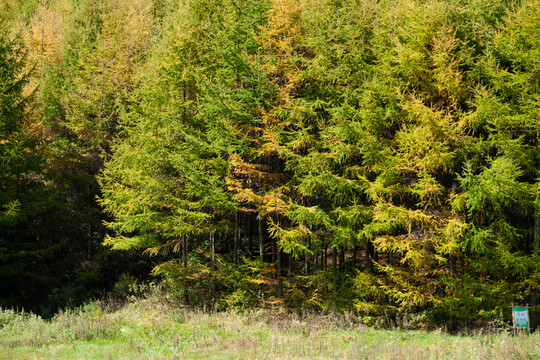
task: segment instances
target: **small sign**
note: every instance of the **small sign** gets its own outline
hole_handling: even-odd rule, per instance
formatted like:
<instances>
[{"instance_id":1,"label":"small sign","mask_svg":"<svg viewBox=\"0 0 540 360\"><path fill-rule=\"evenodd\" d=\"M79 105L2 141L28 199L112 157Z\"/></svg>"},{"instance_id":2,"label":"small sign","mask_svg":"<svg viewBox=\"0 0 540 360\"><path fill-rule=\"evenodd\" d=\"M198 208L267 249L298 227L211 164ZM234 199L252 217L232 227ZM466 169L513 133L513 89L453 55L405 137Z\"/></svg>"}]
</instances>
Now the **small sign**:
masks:
<instances>
[{"instance_id":1,"label":"small sign","mask_svg":"<svg viewBox=\"0 0 540 360\"><path fill-rule=\"evenodd\" d=\"M514 327L516 328L520 328L529 329L529 312L527 307L513 307L513 311Z\"/></svg>"}]
</instances>

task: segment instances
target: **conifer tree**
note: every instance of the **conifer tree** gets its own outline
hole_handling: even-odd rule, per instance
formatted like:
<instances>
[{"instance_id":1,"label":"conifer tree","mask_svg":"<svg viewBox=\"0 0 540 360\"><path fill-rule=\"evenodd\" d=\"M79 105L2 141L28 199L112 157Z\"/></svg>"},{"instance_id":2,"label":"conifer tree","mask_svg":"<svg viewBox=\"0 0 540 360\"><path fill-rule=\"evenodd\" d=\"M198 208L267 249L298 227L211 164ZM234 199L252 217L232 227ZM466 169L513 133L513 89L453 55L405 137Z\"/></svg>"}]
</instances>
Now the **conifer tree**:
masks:
<instances>
[{"instance_id":1,"label":"conifer tree","mask_svg":"<svg viewBox=\"0 0 540 360\"><path fill-rule=\"evenodd\" d=\"M229 170L229 162L242 147L242 135L237 129L248 126L264 93L260 94L258 99L252 97L257 91L257 70L252 68L250 58L257 53L253 32L262 19L264 4L248 2L227 2L220 4L202 0L182 3L173 17L175 25L170 28L164 41L167 46L156 53L148 65L157 70L141 76L139 98L141 102L126 115L121 137L114 146L114 152L101 178L103 196L100 202L113 219L107 226L116 233L105 241L118 249L141 248L155 254L183 250L185 258L192 249L196 253L189 258L190 269L211 282L212 294L216 289L217 250L229 246L225 241L233 231L236 204L224 181ZM175 261L157 268L163 271L175 271ZM196 250L204 251L202 257L198 259ZM202 279L198 285L192 284L195 288L205 283Z\"/></svg>"},{"instance_id":2,"label":"conifer tree","mask_svg":"<svg viewBox=\"0 0 540 360\"><path fill-rule=\"evenodd\" d=\"M488 318L503 310L516 294L518 284L533 278L536 271L532 261L522 251L528 226L515 220L533 216L530 159L536 158L536 148L522 142L527 138L497 126L514 122L514 99L518 92L500 88L511 83L507 81L498 82L490 69L497 69L501 65L492 57L498 46L489 36L503 20L505 5L501 3L494 4L494 9L477 11L475 3L465 7L466 17L457 16L455 5L446 2L430 3L429 20L412 7L396 18L403 22L393 21L380 50L381 62L397 90L394 96L400 112L391 144L390 152L379 166L384 166L370 189L377 202L373 223L365 229L374 237L377 250L399 254L400 264L379 266L378 276L363 274L358 278L359 293L365 298L381 296L401 308L416 309L431 308L431 314L443 314L462 319ZM473 27L474 20L477 31L464 31Z\"/></svg>"},{"instance_id":3,"label":"conifer tree","mask_svg":"<svg viewBox=\"0 0 540 360\"><path fill-rule=\"evenodd\" d=\"M56 280L42 259L49 258L61 244L50 239L41 239L40 234L42 214L50 208L50 193L43 188L45 180L42 175L44 154L41 141L31 132L31 96L23 96L23 91L30 75L26 71L25 57L26 53L20 39L12 40L3 30L0 34L0 218L0 306L14 306L21 302L35 306L35 297L40 295L43 291L49 290Z\"/></svg>"},{"instance_id":4,"label":"conifer tree","mask_svg":"<svg viewBox=\"0 0 540 360\"><path fill-rule=\"evenodd\" d=\"M22 34L28 51L26 66L18 44L3 39L0 58L6 65L2 102L0 197L0 272L30 277L38 292L50 292L60 277L69 281L55 296L67 298L101 279L103 262L93 255L102 250L101 241L115 249L143 251L156 257L155 274L164 275L169 286L180 291L188 303L212 306L250 306L257 304L344 309L394 316L403 311L425 313L425 321L478 321L497 316L511 302L537 302L539 216L539 35L538 0L527 1L311 0L236 1L190 0L151 1L105 0L12 0L0 4L0 24ZM25 94L37 86L37 109L30 113ZM14 279L0 296L4 301L22 290ZM30 78L23 67L35 69ZM124 270L114 263L111 272Z\"/></svg>"},{"instance_id":5,"label":"conifer tree","mask_svg":"<svg viewBox=\"0 0 540 360\"><path fill-rule=\"evenodd\" d=\"M111 1L84 1L57 0L46 2L34 2L35 10L21 16L13 26L21 31L28 50L28 61L32 63L34 70L26 88L37 88L34 115L31 128L43 142L42 177L47 179L46 188L50 195L48 206L37 215L32 229L43 243L56 243L55 252L44 258L40 265L50 269L51 285L34 298L43 309L35 309L45 314L69 303L74 305L82 303L102 288L110 287L120 273L133 269L122 255L121 260L101 245L105 231L102 223L104 216L96 202L98 187L95 177L102 165L102 156L106 156L121 108L129 103L134 71L141 62L150 44L147 40L152 34L150 4L139 2Z\"/></svg>"}]
</instances>

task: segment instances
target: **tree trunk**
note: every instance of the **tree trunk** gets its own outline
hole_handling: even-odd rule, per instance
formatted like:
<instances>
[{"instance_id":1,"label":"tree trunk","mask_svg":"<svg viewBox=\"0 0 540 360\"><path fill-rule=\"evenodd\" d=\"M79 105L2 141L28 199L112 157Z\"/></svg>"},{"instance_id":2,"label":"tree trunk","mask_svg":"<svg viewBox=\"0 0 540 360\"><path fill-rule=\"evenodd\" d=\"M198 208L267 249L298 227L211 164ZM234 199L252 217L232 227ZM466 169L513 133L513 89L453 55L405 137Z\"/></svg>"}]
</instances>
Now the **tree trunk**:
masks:
<instances>
[{"instance_id":1,"label":"tree trunk","mask_svg":"<svg viewBox=\"0 0 540 360\"><path fill-rule=\"evenodd\" d=\"M354 242L352 256L352 261L353 269L356 269L357 253L357 244L355 240Z\"/></svg>"},{"instance_id":2,"label":"tree trunk","mask_svg":"<svg viewBox=\"0 0 540 360\"><path fill-rule=\"evenodd\" d=\"M371 242L372 241L368 241L366 245L366 267L367 269L371 269L372 267L371 259L372 260L374 256L374 248Z\"/></svg>"},{"instance_id":3,"label":"tree trunk","mask_svg":"<svg viewBox=\"0 0 540 360\"><path fill-rule=\"evenodd\" d=\"M259 240L259 248L260 260L263 261L264 261L264 244L263 225L263 219L261 216L258 220Z\"/></svg>"},{"instance_id":4,"label":"tree trunk","mask_svg":"<svg viewBox=\"0 0 540 360\"><path fill-rule=\"evenodd\" d=\"M535 217L534 231L533 238L533 253L537 253L539 249L540 233L540 209L537 209ZM531 307L535 307L538 303L539 294L537 289L532 289L531 293L530 298ZM538 312L532 310L530 314L531 318L531 328L534 329L538 326Z\"/></svg>"},{"instance_id":5,"label":"tree trunk","mask_svg":"<svg viewBox=\"0 0 540 360\"><path fill-rule=\"evenodd\" d=\"M255 247L253 239L253 226L252 215L248 213L248 226L247 224L248 232L248 252L250 256L250 260L255 252Z\"/></svg>"},{"instance_id":6,"label":"tree trunk","mask_svg":"<svg viewBox=\"0 0 540 360\"><path fill-rule=\"evenodd\" d=\"M183 234L182 237L183 247L182 245L183 251L183 259L184 267L187 267L188 265L188 244L187 235Z\"/></svg>"},{"instance_id":7,"label":"tree trunk","mask_svg":"<svg viewBox=\"0 0 540 360\"><path fill-rule=\"evenodd\" d=\"M333 276L332 280L333 282L332 293L333 305L335 308L336 302L336 298L338 283L337 262L338 259L337 248L333 247L332 250L332 257L333 265L332 263L333 269Z\"/></svg>"},{"instance_id":8,"label":"tree trunk","mask_svg":"<svg viewBox=\"0 0 540 360\"><path fill-rule=\"evenodd\" d=\"M240 229L238 217L238 214L235 215L236 224L236 228L234 234L234 252L233 256L234 264L237 265L239 264L239 256L238 252L239 252L240 233Z\"/></svg>"},{"instance_id":9,"label":"tree trunk","mask_svg":"<svg viewBox=\"0 0 540 360\"><path fill-rule=\"evenodd\" d=\"M278 249L277 254L277 266L278 286L278 295L277 293L278 298L282 298L283 296L283 285L282 266L282 251Z\"/></svg>"},{"instance_id":10,"label":"tree trunk","mask_svg":"<svg viewBox=\"0 0 540 360\"><path fill-rule=\"evenodd\" d=\"M305 251L304 256L304 272L306 276L309 275L309 256L308 251ZM310 244L308 239L307 246L309 249Z\"/></svg>"},{"instance_id":11,"label":"tree trunk","mask_svg":"<svg viewBox=\"0 0 540 360\"><path fill-rule=\"evenodd\" d=\"M533 248L534 252L538 251L539 250L540 232L540 213L539 215L540 211L539 209L538 212L535 217L534 233L533 240Z\"/></svg>"},{"instance_id":12,"label":"tree trunk","mask_svg":"<svg viewBox=\"0 0 540 360\"><path fill-rule=\"evenodd\" d=\"M290 280L292 271L292 253L289 253L288 256L288 266L287 279Z\"/></svg>"},{"instance_id":13,"label":"tree trunk","mask_svg":"<svg viewBox=\"0 0 540 360\"><path fill-rule=\"evenodd\" d=\"M214 304L216 301L216 289L215 274L216 270L215 257L215 242L214 231L210 232L211 253L211 266L212 274L211 297Z\"/></svg>"}]
</instances>

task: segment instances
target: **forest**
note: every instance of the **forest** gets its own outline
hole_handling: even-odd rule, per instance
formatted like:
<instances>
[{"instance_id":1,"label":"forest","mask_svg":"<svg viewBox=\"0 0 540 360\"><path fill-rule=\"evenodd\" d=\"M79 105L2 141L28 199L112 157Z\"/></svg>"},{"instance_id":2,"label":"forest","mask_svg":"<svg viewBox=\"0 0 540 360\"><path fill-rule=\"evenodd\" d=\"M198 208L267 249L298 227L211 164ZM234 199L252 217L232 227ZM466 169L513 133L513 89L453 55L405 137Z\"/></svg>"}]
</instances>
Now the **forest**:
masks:
<instances>
[{"instance_id":1,"label":"forest","mask_svg":"<svg viewBox=\"0 0 540 360\"><path fill-rule=\"evenodd\" d=\"M50 317L58 310L114 293L125 294L138 282L156 281L187 306L216 310L264 307L323 312L355 312L369 325L381 317L412 316L419 326L443 324L449 328L485 324L496 319L511 320L510 304L530 304L534 321L540 287L540 0L5 0L0 3L0 308L21 308Z\"/></svg>"}]
</instances>

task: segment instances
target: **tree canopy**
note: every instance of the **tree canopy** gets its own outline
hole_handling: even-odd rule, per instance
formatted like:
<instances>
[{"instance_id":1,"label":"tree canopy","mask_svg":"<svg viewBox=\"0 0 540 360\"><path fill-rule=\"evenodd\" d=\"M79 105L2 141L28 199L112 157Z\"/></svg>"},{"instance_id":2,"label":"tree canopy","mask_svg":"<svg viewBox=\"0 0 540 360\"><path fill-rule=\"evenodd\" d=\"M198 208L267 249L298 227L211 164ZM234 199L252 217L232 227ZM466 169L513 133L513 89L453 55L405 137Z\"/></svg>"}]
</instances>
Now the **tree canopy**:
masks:
<instances>
[{"instance_id":1,"label":"tree canopy","mask_svg":"<svg viewBox=\"0 0 540 360\"><path fill-rule=\"evenodd\" d=\"M294 0L170 0L166 1L86 0L19 1L3 4L1 20L11 32L3 37L0 51L2 102L0 226L11 229L0 234L2 259L35 252L61 247L52 257L74 256L68 271L79 272L78 284L108 282L103 271L111 266L117 274L135 270L113 257L123 251L134 257L149 256L156 262L152 273L190 304L215 307L282 306L292 309L353 310L368 318L385 314L417 313L424 324L486 322L504 313L511 302L531 303L536 311L539 282L540 184L539 108L540 8L539 1ZM15 269L14 261L2 260L2 269Z\"/></svg>"}]
</instances>

